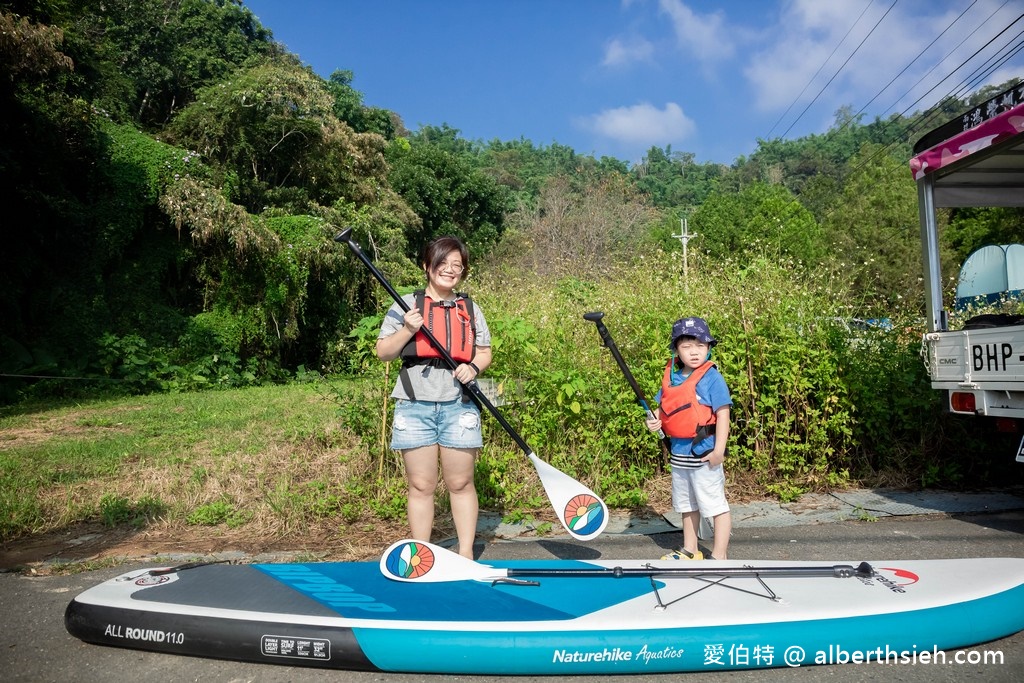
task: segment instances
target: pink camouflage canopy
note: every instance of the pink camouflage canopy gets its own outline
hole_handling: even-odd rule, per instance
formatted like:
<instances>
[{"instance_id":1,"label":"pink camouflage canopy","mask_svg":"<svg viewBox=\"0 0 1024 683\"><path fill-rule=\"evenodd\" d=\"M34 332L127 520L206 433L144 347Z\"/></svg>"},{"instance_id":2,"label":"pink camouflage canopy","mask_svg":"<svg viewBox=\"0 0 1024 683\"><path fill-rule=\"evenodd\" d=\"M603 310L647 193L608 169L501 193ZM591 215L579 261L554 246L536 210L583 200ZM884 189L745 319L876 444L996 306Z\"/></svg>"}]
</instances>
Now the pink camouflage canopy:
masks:
<instances>
[{"instance_id":1,"label":"pink camouflage canopy","mask_svg":"<svg viewBox=\"0 0 1024 683\"><path fill-rule=\"evenodd\" d=\"M1024 132L1024 104L1017 104L1007 110L924 151L910 160L910 167L915 180L966 157Z\"/></svg>"}]
</instances>

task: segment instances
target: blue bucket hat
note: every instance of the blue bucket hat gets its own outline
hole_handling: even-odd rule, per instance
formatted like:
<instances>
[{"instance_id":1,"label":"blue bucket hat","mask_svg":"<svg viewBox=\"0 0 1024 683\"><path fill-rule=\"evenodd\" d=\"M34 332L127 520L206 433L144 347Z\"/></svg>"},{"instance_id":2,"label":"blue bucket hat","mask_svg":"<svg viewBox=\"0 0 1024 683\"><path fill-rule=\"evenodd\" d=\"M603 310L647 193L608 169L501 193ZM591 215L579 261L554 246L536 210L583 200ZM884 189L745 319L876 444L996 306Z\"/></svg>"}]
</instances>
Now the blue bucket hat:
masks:
<instances>
[{"instance_id":1,"label":"blue bucket hat","mask_svg":"<svg viewBox=\"0 0 1024 683\"><path fill-rule=\"evenodd\" d=\"M700 342L705 343L712 347L719 343L712 336L708 324L704 319L697 317L687 317L676 321L673 326L669 348L674 351L677 343L680 337L687 336L694 337Z\"/></svg>"}]
</instances>

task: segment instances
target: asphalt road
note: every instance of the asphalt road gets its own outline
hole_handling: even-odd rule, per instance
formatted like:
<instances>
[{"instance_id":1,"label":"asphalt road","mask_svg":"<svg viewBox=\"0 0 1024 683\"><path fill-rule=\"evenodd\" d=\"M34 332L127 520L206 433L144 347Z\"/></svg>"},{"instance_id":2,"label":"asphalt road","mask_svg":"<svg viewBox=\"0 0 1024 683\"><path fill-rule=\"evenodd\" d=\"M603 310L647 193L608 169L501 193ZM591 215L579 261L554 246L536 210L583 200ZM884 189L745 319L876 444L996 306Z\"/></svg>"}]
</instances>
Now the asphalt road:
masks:
<instances>
[{"instance_id":1,"label":"asphalt road","mask_svg":"<svg viewBox=\"0 0 1024 683\"><path fill-rule=\"evenodd\" d=\"M68 602L82 590L128 570L154 565L151 561L67 576L34 577L11 573L0 574L0 612L3 616L0 649L0 680L38 683L75 681L80 682L126 683L130 681L292 682L301 683L349 681L394 683L466 681L551 682L553 677L488 677L346 672L202 659L90 645L73 638L64 630L63 615ZM931 559L958 557L1024 557L1024 511L1015 511L957 516L927 515L768 528L736 528L730 550L731 559L836 560ZM935 683L971 680L1018 682L1024 680L1024 631L1000 640L964 649L964 656L973 660L997 657L1002 661L958 665L950 652L946 664L887 664L869 663L753 671L644 675L643 681L759 681L770 675L774 681L915 681ZM606 534L584 545L564 536L545 539L498 541L479 546L479 559L610 559L659 557L665 549L678 545L680 532L650 534ZM641 676L601 676L600 681L638 682ZM595 676L558 676L559 681L593 683Z\"/></svg>"}]
</instances>

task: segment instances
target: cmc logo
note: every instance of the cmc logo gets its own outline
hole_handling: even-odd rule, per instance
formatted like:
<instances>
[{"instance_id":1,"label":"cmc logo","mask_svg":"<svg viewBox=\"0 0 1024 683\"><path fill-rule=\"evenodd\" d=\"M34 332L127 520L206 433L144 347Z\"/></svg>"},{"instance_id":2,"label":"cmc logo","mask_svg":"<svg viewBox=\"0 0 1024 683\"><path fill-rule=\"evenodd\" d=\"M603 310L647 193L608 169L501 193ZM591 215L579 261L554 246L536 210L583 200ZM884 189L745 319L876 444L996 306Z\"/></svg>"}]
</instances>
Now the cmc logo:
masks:
<instances>
[{"instance_id":1,"label":"cmc logo","mask_svg":"<svg viewBox=\"0 0 1024 683\"><path fill-rule=\"evenodd\" d=\"M135 585L142 586L150 586L159 585L170 580L170 578L166 575L160 575L156 576L150 575L146 575L135 580Z\"/></svg>"}]
</instances>

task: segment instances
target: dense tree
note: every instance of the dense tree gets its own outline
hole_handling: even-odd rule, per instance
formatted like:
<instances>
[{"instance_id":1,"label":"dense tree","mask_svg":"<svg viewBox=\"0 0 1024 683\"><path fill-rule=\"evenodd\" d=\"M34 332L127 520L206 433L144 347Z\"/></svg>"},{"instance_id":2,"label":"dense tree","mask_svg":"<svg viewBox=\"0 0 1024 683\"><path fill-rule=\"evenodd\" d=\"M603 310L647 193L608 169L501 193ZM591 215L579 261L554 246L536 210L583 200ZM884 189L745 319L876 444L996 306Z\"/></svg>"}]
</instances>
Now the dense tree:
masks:
<instances>
[{"instance_id":1,"label":"dense tree","mask_svg":"<svg viewBox=\"0 0 1024 683\"><path fill-rule=\"evenodd\" d=\"M9 87L26 76L37 81L54 70L68 70L74 67L72 59L61 51L64 40L64 31L57 27L33 22L27 17L0 12L0 64L4 65L7 78L3 80L3 87Z\"/></svg>"},{"instance_id":2,"label":"dense tree","mask_svg":"<svg viewBox=\"0 0 1024 683\"><path fill-rule=\"evenodd\" d=\"M307 212L311 204L328 205L341 198L361 204L372 201L386 174L383 137L372 133L358 134L334 115L335 99L323 81L306 68L282 59L239 71L233 78L201 90L199 100L185 108L166 130L170 138L178 144L194 150L221 170L228 198L257 214L269 206L283 207L295 213Z\"/></svg>"},{"instance_id":3,"label":"dense tree","mask_svg":"<svg viewBox=\"0 0 1024 683\"><path fill-rule=\"evenodd\" d=\"M166 130L170 138L200 154L214 166L214 185L184 181L171 184L161 204L177 225L187 227L201 261L195 275L204 292L201 320L215 321L221 340L237 350L242 358L266 358L288 367L321 365L343 322L356 316L365 273L342 268L342 262L329 246L332 228L353 224L370 231L374 243L385 247L384 265L401 281L411 262L399 256L406 250L405 232L419 220L388 184L384 137L376 133L358 133L336 117L338 91L293 60L273 60L236 72L233 78L201 90L199 100L183 110Z\"/></svg>"},{"instance_id":4,"label":"dense tree","mask_svg":"<svg viewBox=\"0 0 1024 683\"><path fill-rule=\"evenodd\" d=\"M454 235L466 241L474 254L478 256L488 252L501 236L507 205L507 191L473 166L466 156L450 150L451 145L421 136L410 140L400 139L388 147L388 158L391 168L388 178L391 185L409 205L420 219L420 224L408 232L408 257L418 260L421 249L433 238L446 234Z\"/></svg>"},{"instance_id":5,"label":"dense tree","mask_svg":"<svg viewBox=\"0 0 1024 683\"><path fill-rule=\"evenodd\" d=\"M907 138L908 121L896 114L887 120L876 118L871 124L861 124L864 115L852 112L851 107L845 106L836 111L834 123L826 133L790 139L759 139L757 149L748 157L740 157L734 163L730 172L723 177L717 186L724 191L737 191L757 181L784 185L802 199L805 190L817 195L813 202L819 202L823 186L822 175L837 185L842 182L847 162L866 143L875 143L885 146L890 154L904 158L910 153Z\"/></svg>"},{"instance_id":6,"label":"dense tree","mask_svg":"<svg viewBox=\"0 0 1024 683\"><path fill-rule=\"evenodd\" d=\"M628 169L627 164L620 160L608 157L595 158L577 153L570 147L556 143L538 146L525 139L511 141L492 140L483 147L478 155L480 168L497 182L513 191L522 199L536 199L548 178L560 176L570 181L580 191L588 182L597 181L609 175L624 174Z\"/></svg>"},{"instance_id":7,"label":"dense tree","mask_svg":"<svg viewBox=\"0 0 1024 683\"><path fill-rule=\"evenodd\" d=\"M91 224L92 206L103 182L95 170L95 159L102 154L104 141L93 111L68 83L76 63L66 52L66 30L0 11L0 71L6 75L0 79L0 196L7 218L4 228L4 248L0 250L0 316L4 321L0 342L6 352L3 360L17 358L17 366L51 371L62 355L60 346L67 347L90 314L91 289L73 286L79 273L89 283L97 265L90 261L97 236Z\"/></svg>"},{"instance_id":8,"label":"dense tree","mask_svg":"<svg viewBox=\"0 0 1024 683\"><path fill-rule=\"evenodd\" d=\"M236 69L253 58L270 56L281 50L271 41L271 34L239 0L85 0L76 27L78 31L89 36L103 65L100 80L106 84L106 95L98 98L98 104L115 111L128 104L127 115L148 129L167 124L178 110L193 101L199 88L227 77ZM124 103L120 98L126 90L131 101Z\"/></svg>"},{"instance_id":9,"label":"dense tree","mask_svg":"<svg viewBox=\"0 0 1024 683\"><path fill-rule=\"evenodd\" d=\"M837 267L883 310L917 296L916 198L905 161L913 138L1005 88L982 89L967 102L950 97L925 114L863 123L861 115L843 107L827 134L760 141L754 153L727 166L696 163L692 154L654 147L633 169L622 160L584 155L563 144L537 145L528 140L470 141L448 123L407 131L396 113L364 105L351 71L338 70L325 80L285 51L239 0L23 0L0 3L0 198L9 216L32 216L28 224L7 223L0 261L3 368L75 372L135 357L144 347L171 372L187 377L270 377L284 369L328 366L344 353L344 331L377 305L371 280L331 238L334 231L349 224L382 269L400 286L422 281L415 262L424 243L441 233L464 237L481 264L593 277L656 246L675 250L679 218L688 214L694 248L742 263L766 255ZM985 241L1009 241L1019 234L1020 211L983 209L955 211L942 243L964 256Z\"/></svg>"},{"instance_id":10,"label":"dense tree","mask_svg":"<svg viewBox=\"0 0 1024 683\"><path fill-rule=\"evenodd\" d=\"M921 305L923 292L919 283L922 274L916 188L905 163L886 154L880 154L878 145L865 145L859 154L850 161L851 170L834 209L822 219L840 271L855 283L854 290L862 294L860 315L886 317L898 308L914 310Z\"/></svg>"},{"instance_id":11,"label":"dense tree","mask_svg":"<svg viewBox=\"0 0 1024 683\"><path fill-rule=\"evenodd\" d=\"M1024 240L1024 209L999 207L987 208L971 208L960 208L953 211L948 225L943 234L943 241L950 249L955 256L956 262L960 264L974 251L984 245L1020 243Z\"/></svg>"},{"instance_id":12,"label":"dense tree","mask_svg":"<svg viewBox=\"0 0 1024 683\"><path fill-rule=\"evenodd\" d=\"M765 254L790 257L809 265L818 264L825 255L825 246L820 228L814 218L787 189L779 185L755 183L734 194L713 194L692 216L690 225L698 235L696 246L715 258L738 258L742 263L751 257Z\"/></svg>"},{"instance_id":13,"label":"dense tree","mask_svg":"<svg viewBox=\"0 0 1024 683\"><path fill-rule=\"evenodd\" d=\"M655 216L645 197L632 186L627 176L610 174L578 190L567 176L556 176L548 179L542 188L536 202L522 202L510 218L510 237L496 257L501 259L503 265L544 275L551 274L581 276L588 274L598 276L613 264L628 262L645 251L643 243Z\"/></svg>"},{"instance_id":14,"label":"dense tree","mask_svg":"<svg viewBox=\"0 0 1024 683\"><path fill-rule=\"evenodd\" d=\"M0 39L0 57L13 77L0 86L5 112L0 169L5 205L12 214L35 216L32 225L9 236L2 258L4 334L4 368L82 374L111 353L162 352L165 363L202 364L215 357L235 376L272 376L278 368L322 364L365 302L355 303L366 287L330 239L337 225L365 226L397 274L411 268L404 257L404 230L417 219L387 184L381 135L356 133L334 115L335 97L328 85L288 56L268 61L264 32L239 32L237 18L251 17L237 2L138 2L134 23L112 19L130 12L129 3L36 3L37 12L62 22L64 29L2 14L3 25L16 28ZM126 85L143 71L122 68L135 46L149 50L134 66L165 67L170 74L181 60L195 59L189 68L206 101L187 104L183 89L170 97L169 116L181 105L181 120L159 135L173 146L109 119L128 121L136 110L150 123L158 123L146 114L167 92L156 90L140 95ZM158 33L168 21L182 31L191 18L205 24L185 31L194 37L169 46L125 32L125 25ZM207 366L187 375L201 378L217 370ZM253 44L236 50L230 45L239 36ZM204 60L201 44L221 60ZM257 59L240 72L235 62Z\"/></svg>"},{"instance_id":15,"label":"dense tree","mask_svg":"<svg viewBox=\"0 0 1024 683\"><path fill-rule=\"evenodd\" d=\"M361 133L374 132L390 140L399 135L405 136L408 134L397 115L390 111L379 108L364 106L362 93L352 88L353 72L346 70L337 70L329 77L327 87L334 96L334 113L337 118L347 124L355 131Z\"/></svg>"},{"instance_id":16,"label":"dense tree","mask_svg":"<svg viewBox=\"0 0 1024 683\"><path fill-rule=\"evenodd\" d=\"M654 206L666 208L688 208L697 206L704 202L711 193L715 191L718 180L728 170L722 165L713 163L697 164L693 153L683 152L673 152L670 145L663 149L654 146L647 152L643 160L631 169L631 173L635 180L637 187L649 195Z\"/></svg>"}]
</instances>

